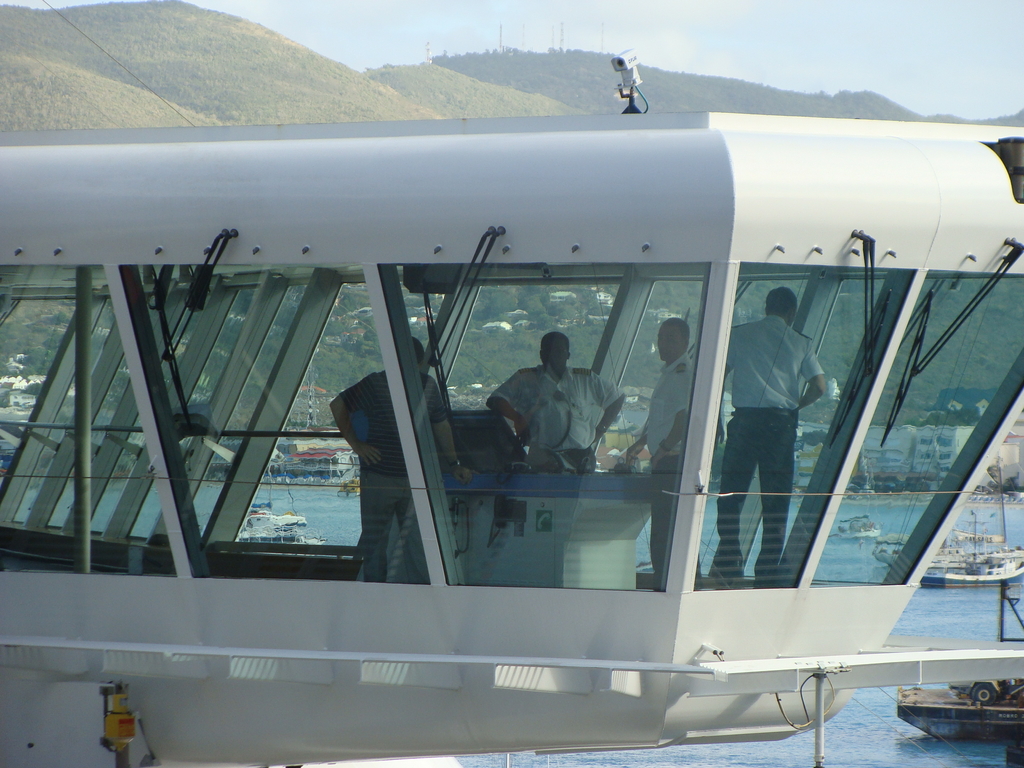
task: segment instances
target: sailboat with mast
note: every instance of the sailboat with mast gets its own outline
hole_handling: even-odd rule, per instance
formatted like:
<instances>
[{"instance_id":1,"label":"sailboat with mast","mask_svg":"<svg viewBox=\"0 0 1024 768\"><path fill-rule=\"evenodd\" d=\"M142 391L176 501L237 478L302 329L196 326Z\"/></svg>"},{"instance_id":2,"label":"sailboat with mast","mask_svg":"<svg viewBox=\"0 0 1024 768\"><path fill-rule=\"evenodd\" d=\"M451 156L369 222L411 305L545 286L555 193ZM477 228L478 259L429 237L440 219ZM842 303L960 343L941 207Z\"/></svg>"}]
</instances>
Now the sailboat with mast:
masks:
<instances>
[{"instance_id":1,"label":"sailboat with mast","mask_svg":"<svg viewBox=\"0 0 1024 768\"><path fill-rule=\"evenodd\" d=\"M991 586L1002 582L1019 583L1024 582L1024 549L1007 547L1006 542L1005 506L1002 485L1000 481L999 512L991 517L997 522L997 530L990 533L987 523L978 519L984 513L975 507L969 508L948 536L921 580L922 586L944 587ZM961 525L968 520L969 530Z\"/></svg>"}]
</instances>

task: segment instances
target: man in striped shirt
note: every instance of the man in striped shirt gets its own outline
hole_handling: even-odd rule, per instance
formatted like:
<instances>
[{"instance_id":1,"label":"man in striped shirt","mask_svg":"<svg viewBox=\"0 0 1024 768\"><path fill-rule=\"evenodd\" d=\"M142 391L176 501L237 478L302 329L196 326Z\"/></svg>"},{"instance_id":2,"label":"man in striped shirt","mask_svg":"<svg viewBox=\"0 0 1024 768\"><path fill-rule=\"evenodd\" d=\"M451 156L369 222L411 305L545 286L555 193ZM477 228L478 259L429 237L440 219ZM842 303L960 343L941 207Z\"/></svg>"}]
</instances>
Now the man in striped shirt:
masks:
<instances>
[{"instance_id":1,"label":"man in striped shirt","mask_svg":"<svg viewBox=\"0 0 1024 768\"><path fill-rule=\"evenodd\" d=\"M360 459L360 500L362 529L357 548L363 561L361 577L364 581L394 581L410 583L430 583L416 516L412 509L411 491L394 408L385 371L370 374L335 398L330 407L340 431ZM459 463L447 414L435 381L422 373L424 398L435 439L454 476L462 483L468 483L473 473ZM368 427L362 438L352 420L355 413L362 413ZM418 362L422 366L425 351L419 340L412 339ZM397 539L389 552L392 526L397 528Z\"/></svg>"}]
</instances>

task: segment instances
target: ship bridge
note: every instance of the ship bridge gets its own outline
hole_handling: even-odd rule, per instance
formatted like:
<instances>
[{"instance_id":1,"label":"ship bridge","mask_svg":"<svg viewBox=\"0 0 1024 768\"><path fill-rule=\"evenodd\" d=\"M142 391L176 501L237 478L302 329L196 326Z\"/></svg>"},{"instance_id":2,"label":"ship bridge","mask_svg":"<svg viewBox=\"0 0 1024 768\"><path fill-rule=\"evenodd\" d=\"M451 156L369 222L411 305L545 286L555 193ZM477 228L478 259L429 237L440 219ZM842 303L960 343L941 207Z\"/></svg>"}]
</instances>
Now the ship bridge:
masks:
<instances>
[{"instance_id":1,"label":"ship bridge","mask_svg":"<svg viewBox=\"0 0 1024 768\"><path fill-rule=\"evenodd\" d=\"M855 686L992 676L1019 657L984 648L955 672L949 649L896 657L886 638L957 515L961 497L985 480L1003 437L1024 403L1024 302L1019 301L1024 216L1008 175L1002 128L711 115L594 118L6 135L0 139L0 361L7 369L0 390L0 696L44 711L49 701L89 701L99 680L127 682L153 754L168 761L256 763L489 751L598 749L786 736L792 732L773 694L796 713L808 674L833 675L840 706ZM792 413L794 436L785 483L758 474L740 491L723 481L723 463L737 413L730 348L735 328L764 319L768 294L784 287L797 299L790 323L822 368L823 395ZM502 415L496 398L540 371L541 339L554 332L568 338L570 374L604 396L535 406L567 414L545 448ZM686 393L672 425L658 424L656 387L668 362ZM662 360L658 332L666 322L686 336L681 356ZM258 715L271 710L297 713L285 731ZM678 425L668 445L644 445L644 437ZM564 451L573 429L592 434Z\"/></svg>"}]
</instances>

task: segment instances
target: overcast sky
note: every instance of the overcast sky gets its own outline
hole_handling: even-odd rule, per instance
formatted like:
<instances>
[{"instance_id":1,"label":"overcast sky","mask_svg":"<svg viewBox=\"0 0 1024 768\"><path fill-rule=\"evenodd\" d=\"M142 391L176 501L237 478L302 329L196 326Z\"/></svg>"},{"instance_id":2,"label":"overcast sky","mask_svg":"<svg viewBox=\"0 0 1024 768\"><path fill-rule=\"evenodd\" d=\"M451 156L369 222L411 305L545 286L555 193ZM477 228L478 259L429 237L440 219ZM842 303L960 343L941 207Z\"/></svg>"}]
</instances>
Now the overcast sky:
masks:
<instances>
[{"instance_id":1,"label":"overcast sky","mask_svg":"<svg viewBox=\"0 0 1024 768\"><path fill-rule=\"evenodd\" d=\"M947 113L967 118L986 118L1016 113L1024 107L1024 80L1017 38L1024 19L1024 0L723 0L385 0L196 0L195 5L240 16L272 29L320 53L359 70L389 64L411 64L423 62L428 41L434 53L464 53L498 48L501 24L504 45L541 51L559 43L564 28L564 47L613 52L635 47L643 64L679 71L727 76L798 91L873 90L921 114ZM21 0L16 4L45 9L41 0ZM83 4L52 1L59 7Z\"/></svg>"}]
</instances>

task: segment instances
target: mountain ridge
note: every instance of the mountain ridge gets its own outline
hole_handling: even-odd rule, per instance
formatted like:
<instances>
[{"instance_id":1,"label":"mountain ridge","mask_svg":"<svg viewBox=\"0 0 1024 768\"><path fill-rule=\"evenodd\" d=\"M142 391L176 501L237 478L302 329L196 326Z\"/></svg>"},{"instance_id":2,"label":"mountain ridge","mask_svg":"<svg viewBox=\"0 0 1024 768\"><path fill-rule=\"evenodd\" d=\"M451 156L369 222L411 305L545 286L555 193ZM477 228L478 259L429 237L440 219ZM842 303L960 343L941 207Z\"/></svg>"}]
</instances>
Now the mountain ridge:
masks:
<instances>
[{"instance_id":1,"label":"mountain ridge","mask_svg":"<svg viewBox=\"0 0 1024 768\"><path fill-rule=\"evenodd\" d=\"M950 115L923 116L873 91L840 91L834 94L791 91L733 78L670 71L642 65L640 69L644 92L650 100L651 112L739 112L798 116L1017 125L1024 125L1024 109L1015 114L984 120L968 120ZM577 50L549 50L546 54L510 50L434 57L433 65L446 67L484 81L542 94L563 102L583 112L608 111L615 106L620 112L624 105L615 88L616 82L609 55ZM502 61L515 59L516 67L510 67ZM562 59L562 66L553 65L558 58ZM563 72L569 72L572 77L559 76Z\"/></svg>"},{"instance_id":2,"label":"mountain ridge","mask_svg":"<svg viewBox=\"0 0 1024 768\"><path fill-rule=\"evenodd\" d=\"M392 89L258 25L230 15L204 10L179 0L158 2L116 3L66 8L61 13L179 112L198 115L199 124L260 124L438 118L438 113L409 101ZM33 85L12 63L15 55L31 60L40 68L75 71L77 84L99 85L101 79L108 90L124 96L135 91L122 91L114 83L146 93L136 80L55 13L0 5L0 26L9 45L0 57L0 98L15 110L0 116L2 130L27 130L56 127L46 116L45 104L18 95ZM76 127L133 127L139 124L184 125L185 121L165 105L162 118L148 123L131 109L121 109L123 121L113 120L106 109L96 109ZM72 92L74 83L45 91L53 103L67 105L76 98L94 102L89 91Z\"/></svg>"},{"instance_id":3,"label":"mountain ridge","mask_svg":"<svg viewBox=\"0 0 1024 768\"><path fill-rule=\"evenodd\" d=\"M180 0L153 0L69 7L60 11L80 32L54 12L0 5L0 131L23 130L191 125L238 125L327 123L359 121L617 113L623 109L607 54L582 51L521 52L515 49L435 57L432 64L387 66L360 72L314 52L272 30L236 16L200 8ZM640 68L652 112L714 111L895 120L936 120L1024 126L1024 111L988 120L967 121L953 116L922 116L870 91L808 94L724 77L675 72L644 66Z\"/></svg>"}]
</instances>

